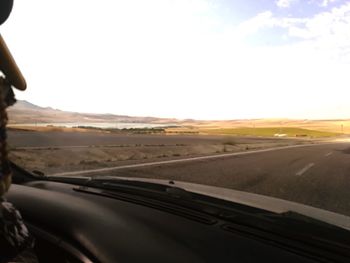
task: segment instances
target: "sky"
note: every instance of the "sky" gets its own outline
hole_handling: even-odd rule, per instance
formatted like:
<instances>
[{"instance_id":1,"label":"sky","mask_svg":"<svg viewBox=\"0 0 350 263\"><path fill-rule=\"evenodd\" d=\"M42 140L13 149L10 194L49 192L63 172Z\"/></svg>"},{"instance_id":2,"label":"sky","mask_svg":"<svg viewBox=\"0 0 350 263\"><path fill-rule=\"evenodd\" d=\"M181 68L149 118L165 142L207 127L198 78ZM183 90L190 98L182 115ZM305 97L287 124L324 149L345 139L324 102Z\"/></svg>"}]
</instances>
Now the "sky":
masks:
<instances>
[{"instance_id":1,"label":"sky","mask_svg":"<svg viewBox=\"0 0 350 263\"><path fill-rule=\"evenodd\" d=\"M317 119L350 118L350 1L332 0L135 0L122 1L116 0L16 0L11 17L0 30L27 81L28 87L25 92L16 92L17 98L27 100L35 104L71 111L97 113L110 113L123 115L207 119L293 118L298 119Z\"/></svg>"}]
</instances>

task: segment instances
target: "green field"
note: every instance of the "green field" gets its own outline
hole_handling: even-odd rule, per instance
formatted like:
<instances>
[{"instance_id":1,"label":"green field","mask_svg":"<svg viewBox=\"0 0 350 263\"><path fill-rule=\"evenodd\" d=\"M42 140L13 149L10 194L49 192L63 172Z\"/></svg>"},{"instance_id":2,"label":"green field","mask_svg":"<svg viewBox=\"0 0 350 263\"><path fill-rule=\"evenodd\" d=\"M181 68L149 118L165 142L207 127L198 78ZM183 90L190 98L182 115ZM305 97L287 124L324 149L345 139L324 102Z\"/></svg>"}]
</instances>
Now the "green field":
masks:
<instances>
[{"instance_id":1,"label":"green field","mask_svg":"<svg viewBox=\"0 0 350 263\"><path fill-rule=\"evenodd\" d=\"M314 138L323 137L332 137L340 135L339 133L321 131L306 129L299 128L281 127L268 127L264 128L226 128L210 129L206 129L200 130L201 133L223 135L240 135L257 136L261 136L270 137L276 134L286 134L287 137L310 137Z\"/></svg>"}]
</instances>

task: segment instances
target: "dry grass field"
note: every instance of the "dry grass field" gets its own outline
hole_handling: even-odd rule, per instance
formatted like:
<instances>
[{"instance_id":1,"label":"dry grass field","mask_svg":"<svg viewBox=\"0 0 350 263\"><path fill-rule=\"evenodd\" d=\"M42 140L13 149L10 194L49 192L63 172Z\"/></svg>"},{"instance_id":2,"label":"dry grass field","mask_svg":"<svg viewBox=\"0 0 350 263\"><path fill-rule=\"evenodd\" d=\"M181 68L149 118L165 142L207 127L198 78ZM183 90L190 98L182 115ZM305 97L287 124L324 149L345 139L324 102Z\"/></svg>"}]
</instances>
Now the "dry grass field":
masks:
<instances>
[{"instance_id":1,"label":"dry grass field","mask_svg":"<svg viewBox=\"0 0 350 263\"><path fill-rule=\"evenodd\" d=\"M12 160L30 171L37 170L50 174L65 171L70 171L92 169L116 166L134 163L158 161L173 159L244 151L299 144L310 143L308 139L267 138L241 137L237 136L205 135L141 135L119 134L83 131L75 131L55 130L45 131L11 130L9 134L9 145L11 149L10 155Z\"/></svg>"},{"instance_id":2,"label":"dry grass field","mask_svg":"<svg viewBox=\"0 0 350 263\"><path fill-rule=\"evenodd\" d=\"M243 135L268 136L272 136L276 133L286 133L288 136L293 137L298 134L305 134L309 136L320 137L337 136L343 134L350 134L350 120L301 120L279 119L259 119L257 120L243 120L219 121L183 122L179 128L171 128L167 129L167 133L174 134L188 133L191 134L220 134ZM270 131L266 131L266 129L270 129Z\"/></svg>"},{"instance_id":3,"label":"dry grass field","mask_svg":"<svg viewBox=\"0 0 350 263\"><path fill-rule=\"evenodd\" d=\"M179 127L167 128L158 133L152 134L152 130L146 132L142 130L138 132L126 130L109 130L90 128L73 128L50 126L20 126L10 127L10 137L11 157L14 161L30 170L39 170L47 174L65 171L91 169L116 166L125 164L156 161L172 159L243 151L306 143L321 139L332 139L350 132L350 121L333 120L329 121L312 121L272 119L267 120L215 121L195 121L183 122ZM275 134L282 134L284 138L277 138Z\"/></svg>"}]
</instances>

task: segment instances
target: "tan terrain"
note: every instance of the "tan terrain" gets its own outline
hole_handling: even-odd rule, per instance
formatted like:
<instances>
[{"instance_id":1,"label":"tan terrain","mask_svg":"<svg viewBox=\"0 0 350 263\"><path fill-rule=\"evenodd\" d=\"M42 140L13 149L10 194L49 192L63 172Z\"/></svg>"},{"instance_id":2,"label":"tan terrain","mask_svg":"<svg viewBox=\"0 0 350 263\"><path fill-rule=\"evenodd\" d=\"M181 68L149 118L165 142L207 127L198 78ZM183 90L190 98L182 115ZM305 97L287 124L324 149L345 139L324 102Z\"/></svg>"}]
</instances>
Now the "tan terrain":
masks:
<instances>
[{"instance_id":1,"label":"tan terrain","mask_svg":"<svg viewBox=\"0 0 350 263\"><path fill-rule=\"evenodd\" d=\"M310 143L311 140L303 139L269 138L237 137L230 136L186 135L140 135L118 134L91 132L76 132L52 131L48 132L36 131L24 131L14 130L9 132L9 142L11 149L10 157L13 161L31 171L38 170L48 174L70 171L82 170L116 166L133 163L147 162L219 154L245 151L290 145Z\"/></svg>"}]
</instances>

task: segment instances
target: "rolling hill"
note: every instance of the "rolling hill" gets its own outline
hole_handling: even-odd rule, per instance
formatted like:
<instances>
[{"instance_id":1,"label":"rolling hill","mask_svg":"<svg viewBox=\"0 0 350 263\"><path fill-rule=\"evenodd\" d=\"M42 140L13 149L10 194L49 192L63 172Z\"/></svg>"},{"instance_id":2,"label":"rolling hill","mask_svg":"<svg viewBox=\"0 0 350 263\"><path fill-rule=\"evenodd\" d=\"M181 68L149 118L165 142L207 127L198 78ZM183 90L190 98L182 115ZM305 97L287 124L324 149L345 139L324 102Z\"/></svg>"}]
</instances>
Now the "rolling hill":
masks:
<instances>
[{"instance_id":1,"label":"rolling hill","mask_svg":"<svg viewBox=\"0 0 350 263\"><path fill-rule=\"evenodd\" d=\"M124 115L106 114L81 113L64 111L47 107L41 107L24 100L18 100L16 104L9 108L9 124L38 124L43 123L47 124L54 123L83 123L87 125L97 123L142 123L176 125L173 132L195 132L200 131L211 134L223 133L224 134L244 134L248 135L255 131L253 135L258 135L263 131L259 128L267 128L277 130L284 130L292 128L307 129L315 131L330 132L340 134L350 134L350 120L311 120L305 119L301 120L293 119L254 119L232 120L197 120L191 119L181 120L173 118L140 117L128 116ZM260 129L258 133L256 129ZM233 131L231 129L238 129Z\"/></svg>"},{"instance_id":2,"label":"rolling hill","mask_svg":"<svg viewBox=\"0 0 350 263\"><path fill-rule=\"evenodd\" d=\"M175 119L160 118L150 117L134 117L122 115L107 114L103 114L81 113L64 111L56 109L49 107L41 107L24 100L18 100L14 106L10 107L8 111L9 115L9 124L23 124L46 123L92 123L107 122L142 123L153 123L157 124L166 123L176 123L179 121Z\"/></svg>"}]
</instances>

